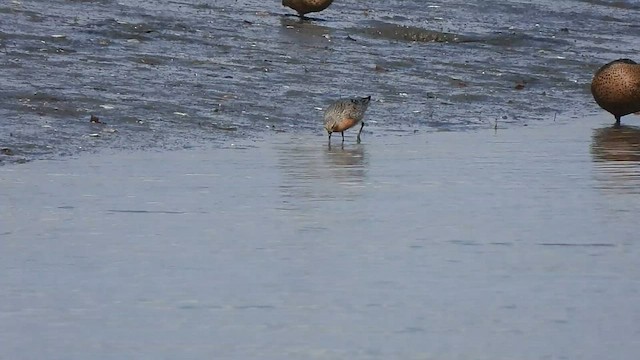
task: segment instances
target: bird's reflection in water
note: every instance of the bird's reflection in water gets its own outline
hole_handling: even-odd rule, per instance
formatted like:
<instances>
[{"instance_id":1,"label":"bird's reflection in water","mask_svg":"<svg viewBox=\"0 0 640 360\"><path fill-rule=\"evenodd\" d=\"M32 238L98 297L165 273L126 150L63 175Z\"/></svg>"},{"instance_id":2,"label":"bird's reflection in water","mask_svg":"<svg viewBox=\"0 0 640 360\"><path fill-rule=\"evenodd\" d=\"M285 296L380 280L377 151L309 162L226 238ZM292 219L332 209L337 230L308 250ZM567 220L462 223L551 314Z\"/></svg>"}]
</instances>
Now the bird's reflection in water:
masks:
<instances>
[{"instance_id":1,"label":"bird's reflection in water","mask_svg":"<svg viewBox=\"0 0 640 360\"><path fill-rule=\"evenodd\" d=\"M640 194L640 127L622 126L620 127L608 127L594 130L592 138L591 151L596 170L596 178L601 188L618 192Z\"/></svg>"},{"instance_id":2,"label":"bird's reflection in water","mask_svg":"<svg viewBox=\"0 0 640 360\"><path fill-rule=\"evenodd\" d=\"M358 185L363 183L366 173L366 168L367 160L365 155L364 146L358 145L352 147L336 146L327 146L325 153L325 160L328 167L332 174L332 177L337 183Z\"/></svg>"},{"instance_id":3,"label":"bird's reflection in water","mask_svg":"<svg viewBox=\"0 0 640 360\"><path fill-rule=\"evenodd\" d=\"M368 162L365 147L361 145L339 146L314 145L283 145L279 150L279 166L283 175L280 187L285 207L291 209L300 209L301 204L320 201L343 200L353 200L362 194L367 174Z\"/></svg>"}]
</instances>

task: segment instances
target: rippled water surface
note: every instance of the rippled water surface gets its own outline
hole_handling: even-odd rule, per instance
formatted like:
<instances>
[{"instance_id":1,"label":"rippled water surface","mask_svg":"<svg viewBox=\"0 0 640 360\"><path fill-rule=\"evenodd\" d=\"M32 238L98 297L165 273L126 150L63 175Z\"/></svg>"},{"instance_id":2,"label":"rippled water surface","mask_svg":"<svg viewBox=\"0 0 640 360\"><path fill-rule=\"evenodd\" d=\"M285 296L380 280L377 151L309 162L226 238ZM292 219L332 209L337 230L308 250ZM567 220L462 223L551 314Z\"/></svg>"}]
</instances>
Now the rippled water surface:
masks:
<instances>
[{"instance_id":1,"label":"rippled water surface","mask_svg":"<svg viewBox=\"0 0 640 360\"><path fill-rule=\"evenodd\" d=\"M459 130L489 126L497 120L508 124L524 124L597 111L586 86L596 68L614 58L638 56L639 6L635 1L484 1L339 1L310 21L301 23L277 1L248 1L9 0L0 4L0 96L0 145L11 149L15 156L1 159L6 162L73 154L83 150L109 147L124 148L181 148L203 143L220 143L236 137L249 138L268 136L273 131L320 133L320 109L337 97L371 94L375 100L368 114L372 131ZM104 124L90 123L92 113Z\"/></svg>"},{"instance_id":2,"label":"rippled water surface","mask_svg":"<svg viewBox=\"0 0 640 360\"><path fill-rule=\"evenodd\" d=\"M640 129L631 127L612 129L608 118L599 117L564 123L461 132L441 132L378 136L366 132L362 143L328 146L314 134L277 133L260 142L242 140L229 147L172 151L119 151L56 161L40 161L0 167L0 358L15 359L156 359L160 358L205 359L632 359L640 352L640 297L637 218L640 211Z\"/></svg>"}]
</instances>

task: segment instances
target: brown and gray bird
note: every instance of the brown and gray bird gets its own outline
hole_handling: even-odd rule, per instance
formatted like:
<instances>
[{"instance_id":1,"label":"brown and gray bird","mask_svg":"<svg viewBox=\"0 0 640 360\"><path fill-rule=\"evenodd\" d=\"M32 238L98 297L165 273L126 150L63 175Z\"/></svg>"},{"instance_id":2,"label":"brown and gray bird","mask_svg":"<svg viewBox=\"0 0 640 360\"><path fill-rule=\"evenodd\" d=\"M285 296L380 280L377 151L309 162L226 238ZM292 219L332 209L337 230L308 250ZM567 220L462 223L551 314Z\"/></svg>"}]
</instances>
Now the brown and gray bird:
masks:
<instances>
[{"instance_id":1,"label":"brown and gray bird","mask_svg":"<svg viewBox=\"0 0 640 360\"><path fill-rule=\"evenodd\" d=\"M333 0L282 0L282 5L290 8L298 12L298 13L301 18L304 18L305 14L312 12L319 12L325 9L332 4Z\"/></svg>"},{"instance_id":2,"label":"brown and gray bird","mask_svg":"<svg viewBox=\"0 0 640 360\"><path fill-rule=\"evenodd\" d=\"M345 98L337 100L326 109L324 115L324 126L328 134L330 145L332 132L340 132L342 135L342 142L344 142L344 131L355 126L360 122L361 126L357 136L357 143L360 143L360 135L365 124L362 120L370 102L371 96L360 98Z\"/></svg>"},{"instance_id":3,"label":"brown and gray bird","mask_svg":"<svg viewBox=\"0 0 640 360\"><path fill-rule=\"evenodd\" d=\"M640 65L629 59L618 59L607 64L601 67L595 74L591 84L591 92L597 104L605 110L613 114L616 120L615 126L620 126L620 117L640 111Z\"/></svg>"}]
</instances>

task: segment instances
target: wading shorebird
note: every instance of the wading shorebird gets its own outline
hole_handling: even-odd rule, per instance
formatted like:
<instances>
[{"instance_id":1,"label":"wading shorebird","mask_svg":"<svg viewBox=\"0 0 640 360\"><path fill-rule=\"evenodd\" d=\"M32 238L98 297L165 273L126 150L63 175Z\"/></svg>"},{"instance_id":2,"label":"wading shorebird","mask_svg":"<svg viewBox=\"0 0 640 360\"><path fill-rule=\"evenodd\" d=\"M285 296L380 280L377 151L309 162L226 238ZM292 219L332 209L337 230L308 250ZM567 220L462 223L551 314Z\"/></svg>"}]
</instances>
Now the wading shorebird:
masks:
<instances>
[{"instance_id":1,"label":"wading shorebird","mask_svg":"<svg viewBox=\"0 0 640 360\"><path fill-rule=\"evenodd\" d=\"M282 5L290 8L298 12L299 18L305 18L305 14L312 12L319 12L325 9L332 4L333 0L282 0Z\"/></svg>"},{"instance_id":2,"label":"wading shorebird","mask_svg":"<svg viewBox=\"0 0 640 360\"><path fill-rule=\"evenodd\" d=\"M629 59L618 59L603 66L595 73L591 85L591 92L596 102L600 107L614 115L616 121L614 126L620 126L620 121L621 117L635 112L640 112L640 65Z\"/></svg>"},{"instance_id":3,"label":"wading shorebird","mask_svg":"<svg viewBox=\"0 0 640 360\"><path fill-rule=\"evenodd\" d=\"M344 144L344 131L355 126L356 124L361 123L361 126L357 136L357 143L360 143L360 135L365 124L362 120L370 102L371 96L360 98L346 98L337 100L326 109L324 115L324 127L328 133L329 145L331 141L331 136L333 132L340 132L342 135L342 141Z\"/></svg>"}]
</instances>

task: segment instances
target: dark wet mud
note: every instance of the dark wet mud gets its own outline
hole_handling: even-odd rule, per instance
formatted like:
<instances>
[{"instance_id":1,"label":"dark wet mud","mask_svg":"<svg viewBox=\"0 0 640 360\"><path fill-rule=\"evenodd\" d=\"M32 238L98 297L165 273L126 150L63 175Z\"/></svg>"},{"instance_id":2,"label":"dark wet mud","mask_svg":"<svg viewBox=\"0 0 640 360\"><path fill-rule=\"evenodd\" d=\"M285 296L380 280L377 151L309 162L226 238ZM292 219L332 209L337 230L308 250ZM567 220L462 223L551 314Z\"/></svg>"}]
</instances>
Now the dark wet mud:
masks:
<instances>
[{"instance_id":1,"label":"dark wet mud","mask_svg":"<svg viewBox=\"0 0 640 360\"><path fill-rule=\"evenodd\" d=\"M390 40L394 40L414 42L453 42L472 41L471 38L467 39L455 34L425 29L419 27L378 22L373 26L362 29L351 29L356 32L360 32L365 35L371 37Z\"/></svg>"},{"instance_id":2,"label":"dark wet mud","mask_svg":"<svg viewBox=\"0 0 640 360\"><path fill-rule=\"evenodd\" d=\"M375 99L368 112L369 130L378 134L420 131L460 131L491 126L497 120L508 127L564 119L602 111L593 103L587 86L595 69L615 58L637 56L640 6L631 1L451 2L395 1L368 3L336 1L328 10L313 15L316 20L301 22L277 1L203 1L26 0L0 3L0 143L2 163L56 157L105 148L138 149L142 148L175 149L213 143L223 145L238 139L259 139L277 132L322 134L320 110L337 97L370 95ZM92 114L101 121L91 123Z\"/></svg>"}]
</instances>

